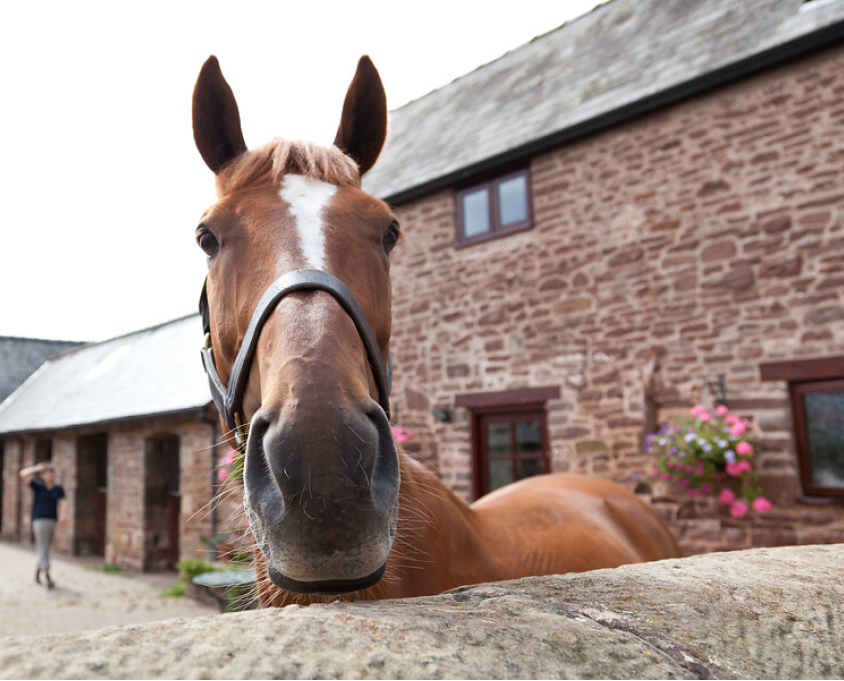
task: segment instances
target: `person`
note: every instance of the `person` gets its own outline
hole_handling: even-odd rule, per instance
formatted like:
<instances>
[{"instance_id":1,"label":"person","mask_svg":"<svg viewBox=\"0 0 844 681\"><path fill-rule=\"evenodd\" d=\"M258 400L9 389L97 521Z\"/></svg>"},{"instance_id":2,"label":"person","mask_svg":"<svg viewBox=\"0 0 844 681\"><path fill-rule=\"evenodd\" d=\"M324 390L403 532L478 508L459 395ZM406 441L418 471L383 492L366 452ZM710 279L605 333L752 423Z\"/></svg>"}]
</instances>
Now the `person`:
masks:
<instances>
[{"instance_id":1,"label":"person","mask_svg":"<svg viewBox=\"0 0 844 681\"><path fill-rule=\"evenodd\" d=\"M66 517L66 500L64 488L56 482L55 470L51 462L45 461L21 470L19 476L33 488L32 523L38 556L38 562L35 574L35 582L40 585L42 570L46 580L46 586L51 589L56 585L49 574L50 566L49 553L57 523L64 524Z\"/></svg>"}]
</instances>

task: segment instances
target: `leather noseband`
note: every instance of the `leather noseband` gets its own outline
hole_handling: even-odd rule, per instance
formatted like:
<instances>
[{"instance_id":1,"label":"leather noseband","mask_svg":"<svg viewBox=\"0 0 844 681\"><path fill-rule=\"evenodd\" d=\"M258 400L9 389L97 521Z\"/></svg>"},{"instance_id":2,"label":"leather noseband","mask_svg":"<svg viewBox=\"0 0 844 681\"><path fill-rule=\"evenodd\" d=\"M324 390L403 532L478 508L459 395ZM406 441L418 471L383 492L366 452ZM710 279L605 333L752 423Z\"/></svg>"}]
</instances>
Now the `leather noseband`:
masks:
<instances>
[{"instance_id":1,"label":"leather noseband","mask_svg":"<svg viewBox=\"0 0 844 681\"><path fill-rule=\"evenodd\" d=\"M204 284L200 301L200 310L207 345L201 350L203 364L208 377L213 401L228 427L234 430L238 449L242 450L245 446L245 435L243 431L242 401L260 333L264 324L279 301L288 293L304 290L318 290L330 293L340 304L353 321L365 347L378 392L378 401L388 418L390 414L389 399L391 384L391 364L389 356L385 366L382 353L369 323L351 291L335 276L325 271L305 269L288 272L270 285L258 303L237 354L227 387L216 370L210 338L210 316Z\"/></svg>"}]
</instances>

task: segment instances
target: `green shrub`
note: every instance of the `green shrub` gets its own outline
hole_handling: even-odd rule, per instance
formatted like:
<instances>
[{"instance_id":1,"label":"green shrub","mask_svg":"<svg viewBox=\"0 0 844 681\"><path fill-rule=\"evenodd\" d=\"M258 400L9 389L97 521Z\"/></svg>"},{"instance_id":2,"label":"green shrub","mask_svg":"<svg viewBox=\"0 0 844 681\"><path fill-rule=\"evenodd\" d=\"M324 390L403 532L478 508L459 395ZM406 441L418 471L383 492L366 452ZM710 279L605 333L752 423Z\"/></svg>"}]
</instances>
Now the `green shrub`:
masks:
<instances>
[{"instance_id":1,"label":"green shrub","mask_svg":"<svg viewBox=\"0 0 844 681\"><path fill-rule=\"evenodd\" d=\"M220 570L224 567L212 564L200 559L194 560L183 560L178 562L177 566L181 573L181 580L187 583L191 583L196 576L206 573Z\"/></svg>"}]
</instances>

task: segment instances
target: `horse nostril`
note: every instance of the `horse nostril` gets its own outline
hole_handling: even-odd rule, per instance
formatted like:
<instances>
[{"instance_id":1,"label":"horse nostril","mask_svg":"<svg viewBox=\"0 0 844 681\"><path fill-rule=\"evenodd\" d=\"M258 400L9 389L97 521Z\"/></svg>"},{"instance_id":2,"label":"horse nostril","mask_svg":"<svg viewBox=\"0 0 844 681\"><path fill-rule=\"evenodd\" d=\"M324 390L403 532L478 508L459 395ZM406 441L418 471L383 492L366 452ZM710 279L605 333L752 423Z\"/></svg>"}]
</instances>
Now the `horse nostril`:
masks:
<instances>
[{"instance_id":1,"label":"horse nostril","mask_svg":"<svg viewBox=\"0 0 844 681\"><path fill-rule=\"evenodd\" d=\"M264 440L271 425L270 420L263 416L256 414L250 425L246 446L244 460L244 484L255 489L261 487L266 478L268 463L265 455Z\"/></svg>"},{"instance_id":2,"label":"horse nostril","mask_svg":"<svg viewBox=\"0 0 844 681\"><path fill-rule=\"evenodd\" d=\"M379 405L372 403L366 414L375 427L378 434L378 439L371 479L370 496L377 507L383 507L390 504L398 492L400 476L398 455L389 421L384 411Z\"/></svg>"}]
</instances>

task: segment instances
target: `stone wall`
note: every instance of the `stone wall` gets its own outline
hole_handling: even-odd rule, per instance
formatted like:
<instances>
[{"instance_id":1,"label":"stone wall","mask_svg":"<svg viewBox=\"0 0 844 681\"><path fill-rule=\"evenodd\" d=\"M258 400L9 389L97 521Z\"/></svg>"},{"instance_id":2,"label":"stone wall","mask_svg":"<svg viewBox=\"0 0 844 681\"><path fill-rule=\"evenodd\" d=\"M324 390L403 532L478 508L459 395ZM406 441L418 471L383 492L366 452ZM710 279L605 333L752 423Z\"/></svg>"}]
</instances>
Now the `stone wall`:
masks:
<instances>
[{"instance_id":1,"label":"stone wall","mask_svg":"<svg viewBox=\"0 0 844 681\"><path fill-rule=\"evenodd\" d=\"M651 678L708 679L749 678L842 678L844 667L842 641L844 590L840 577L844 546L814 546L717 554L573 574L465 587L438 596L378 602L330 603L116 627L76 634L7 638L0 641L0 678L105 678L205 678L209 679L302 678Z\"/></svg>"},{"instance_id":2,"label":"stone wall","mask_svg":"<svg viewBox=\"0 0 844 681\"><path fill-rule=\"evenodd\" d=\"M659 498L656 503L690 552L774 544L844 541L844 506L812 506L801 502L786 383L761 381L759 365L764 362L844 354L844 105L844 47L798 61L531 159L535 228L467 248L456 248L456 192L444 190L401 207L399 215L406 238L393 254L393 303L394 419L417 434L411 448L437 468L446 482L466 499L472 496L471 422L467 409L457 409L452 423L438 423L429 414L433 407L453 408L456 394L559 385L562 396L547 403L553 470L593 473L633 486L632 475L649 469L640 447L645 421L644 368L654 353L662 355L655 377L657 421L664 422L709 395L701 387L724 373L730 408L751 420L758 447L762 487L776 508L764 518L735 521L714 505Z\"/></svg>"}]
</instances>

